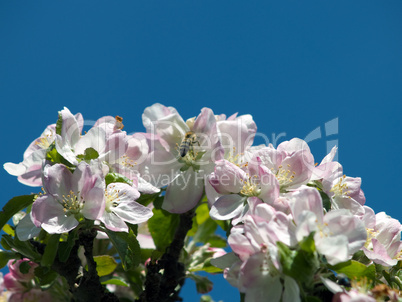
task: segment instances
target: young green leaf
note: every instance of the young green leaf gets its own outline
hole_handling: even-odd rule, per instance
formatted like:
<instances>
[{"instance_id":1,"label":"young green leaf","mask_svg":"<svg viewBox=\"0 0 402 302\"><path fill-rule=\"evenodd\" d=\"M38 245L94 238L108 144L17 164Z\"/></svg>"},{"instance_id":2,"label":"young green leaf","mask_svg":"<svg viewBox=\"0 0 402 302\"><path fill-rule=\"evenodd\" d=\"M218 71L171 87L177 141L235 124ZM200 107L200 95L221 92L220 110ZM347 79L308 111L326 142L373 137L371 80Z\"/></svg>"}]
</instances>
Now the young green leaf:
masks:
<instances>
[{"instance_id":1,"label":"young green leaf","mask_svg":"<svg viewBox=\"0 0 402 302\"><path fill-rule=\"evenodd\" d=\"M99 153L94 148L90 147L85 149L84 154L81 154L77 155L77 158L82 159L80 160L88 161L88 162L93 159L97 159L99 157Z\"/></svg>"},{"instance_id":2,"label":"young green leaf","mask_svg":"<svg viewBox=\"0 0 402 302\"><path fill-rule=\"evenodd\" d=\"M347 277L351 279L355 278L360 279L364 277L368 278L370 280L375 280L375 276L376 272L375 265L371 265L367 266L361 263L354 260L351 260L346 262L338 264L334 266L330 266L330 268L338 273L342 273L346 275Z\"/></svg>"},{"instance_id":3,"label":"young green leaf","mask_svg":"<svg viewBox=\"0 0 402 302\"><path fill-rule=\"evenodd\" d=\"M48 239L44 253L41 260L41 265L45 267L50 267L53 263L58 251L59 242L60 238L60 234L53 234L48 237Z\"/></svg>"},{"instance_id":4,"label":"young green leaf","mask_svg":"<svg viewBox=\"0 0 402 302\"><path fill-rule=\"evenodd\" d=\"M155 209L154 207L153 211L154 215L148 220L148 227L155 244L158 250L165 253L165 250L170 244L173 240L175 233L179 223L179 215L175 214L168 213L167 211L160 209Z\"/></svg>"},{"instance_id":5,"label":"young green leaf","mask_svg":"<svg viewBox=\"0 0 402 302\"><path fill-rule=\"evenodd\" d=\"M34 248L29 241L21 241L16 237L14 237L14 238L9 235L3 235L2 240L2 244L4 248L3 242L3 240L7 247L9 247L14 250L23 255L23 256L33 260L35 262L39 262L41 258L41 255Z\"/></svg>"},{"instance_id":6,"label":"young green leaf","mask_svg":"<svg viewBox=\"0 0 402 302\"><path fill-rule=\"evenodd\" d=\"M0 269L6 266L9 260L13 259L17 259L22 258L19 255L13 252L4 251L0 250Z\"/></svg>"},{"instance_id":7,"label":"young green leaf","mask_svg":"<svg viewBox=\"0 0 402 302\"><path fill-rule=\"evenodd\" d=\"M96 269L99 276L100 277L108 275L114 272L114 271L118 264L117 263L114 258L114 257L107 255L103 255L101 256L94 256L94 260L96 263Z\"/></svg>"},{"instance_id":8,"label":"young green leaf","mask_svg":"<svg viewBox=\"0 0 402 302\"><path fill-rule=\"evenodd\" d=\"M0 212L0 228L1 230L8 221L10 219L17 213L32 204L35 196L37 195L33 194L31 195L24 195L15 197L11 199L5 204L3 208Z\"/></svg>"},{"instance_id":9,"label":"young green leaf","mask_svg":"<svg viewBox=\"0 0 402 302\"><path fill-rule=\"evenodd\" d=\"M47 267L37 266L34 271L36 279L37 280L42 290L46 290L52 286L59 276L56 272Z\"/></svg>"},{"instance_id":10,"label":"young green leaf","mask_svg":"<svg viewBox=\"0 0 402 302\"><path fill-rule=\"evenodd\" d=\"M105 178L106 184L106 186L110 184L111 183L119 182L129 184L130 186L133 184L132 180L131 180L124 176L118 173L108 173Z\"/></svg>"},{"instance_id":11,"label":"young green leaf","mask_svg":"<svg viewBox=\"0 0 402 302\"><path fill-rule=\"evenodd\" d=\"M302 249L296 250L292 250L287 246L281 242L277 242L277 244L281 262L283 267L283 272L287 275L293 277L297 281L309 284L311 283L313 277L319 266L319 263L315 253L306 251Z\"/></svg>"},{"instance_id":12,"label":"young green leaf","mask_svg":"<svg viewBox=\"0 0 402 302\"><path fill-rule=\"evenodd\" d=\"M128 233L122 232L113 232L107 229L106 228L106 232L113 245L116 249L120 257L124 270L128 270L139 265L141 260L141 251L140 246L137 239L132 230Z\"/></svg>"},{"instance_id":13,"label":"young green leaf","mask_svg":"<svg viewBox=\"0 0 402 302\"><path fill-rule=\"evenodd\" d=\"M129 287L129 285L123 278L116 276L104 276L100 278L100 281L102 285L106 285L108 284L120 286L127 287Z\"/></svg>"},{"instance_id":14,"label":"young green leaf","mask_svg":"<svg viewBox=\"0 0 402 302\"><path fill-rule=\"evenodd\" d=\"M72 230L69 234L67 240L59 243L58 256L59 260L62 262L66 262L68 259L70 255L70 253L75 243L78 238L78 234L76 230Z\"/></svg>"}]
</instances>

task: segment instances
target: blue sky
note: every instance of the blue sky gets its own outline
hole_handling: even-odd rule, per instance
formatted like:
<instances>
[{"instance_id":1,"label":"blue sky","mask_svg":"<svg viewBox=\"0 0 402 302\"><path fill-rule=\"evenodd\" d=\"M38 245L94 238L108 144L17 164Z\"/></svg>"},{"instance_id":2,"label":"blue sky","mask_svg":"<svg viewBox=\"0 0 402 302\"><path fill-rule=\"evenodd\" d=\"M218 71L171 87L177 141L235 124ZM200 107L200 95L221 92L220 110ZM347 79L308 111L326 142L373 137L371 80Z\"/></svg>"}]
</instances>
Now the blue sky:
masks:
<instances>
[{"instance_id":1,"label":"blue sky","mask_svg":"<svg viewBox=\"0 0 402 302\"><path fill-rule=\"evenodd\" d=\"M95 120L104 115L122 115L128 132L143 131L141 116L144 108L156 102L175 107L185 119L197 115L203 107L210 107L217 113L252 114L260 132L269 138L281 136L278 142L296 137L305 138L314 130L321 131L321 138L311 141L310 146L317 162L325 155L328 143L338 142L339 159L347 175L362 177L367 202L376 212L383 211L402 221L400 189L402 165L401 155L402 37L402 2L398 0L380 1L365 0L343 1L209 1L92 1L17 1L3 0L0 4L0 92L2 118L0 127L3 141L1 152L3 162L19 162L26 147L46 126L56 121L58 111L66 106L73 112L81 112L86 119ZM2 187L1 200L2 204L13 196L29 193L36 190L22 185L2 170L0 176ZM214 300L237 301L237 292L221 280L212 293ZM195 287L190 282L183 292L185 301L196 301Z\"/></svg>"}]
</instances>

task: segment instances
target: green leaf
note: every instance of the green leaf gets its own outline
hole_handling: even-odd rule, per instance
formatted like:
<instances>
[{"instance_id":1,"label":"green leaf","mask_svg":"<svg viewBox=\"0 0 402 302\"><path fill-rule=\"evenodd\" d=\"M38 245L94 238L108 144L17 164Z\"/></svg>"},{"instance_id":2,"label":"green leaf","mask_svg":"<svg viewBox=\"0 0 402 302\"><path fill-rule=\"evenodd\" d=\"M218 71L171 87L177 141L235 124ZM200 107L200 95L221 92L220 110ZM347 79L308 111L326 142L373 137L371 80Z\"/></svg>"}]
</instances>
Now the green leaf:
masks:
<instances>
[{"instance_id":1,"label":"green leaf","mask_svg":"<svg viewBox=\"0 0 402 302\"><path fill-rule=\"evenodd\" d=\"M144 206L148 206L150 203L154 202L157 197L158 199L159 193L160 192L153 194L141 194L139 198L135 201L137 202Z\"/></svg>"},{"instance_id":2,"label":"green leaf","mask_svg":"<svg viewBox=\"0 0 402 302\"><path fill-rule=\"evenodd\" d=\"M85 161L89 161L95 159L97 159L99 157L99 153L94 148L90 147L85 149L84 154L81 154L77 155L77 159L78 158Z\"/></svg>"},{"instance_id":3,"label":"green leaf","mask_svg":"<svg viewBox=\"0 0 402 302\"><path fill-rule=\"evenodd\" d=\"M29 263L29 261L22 261L19 266L19 271L23 274L28 274L30 269L31 269L31 267Z\"/></svg>"},{"instance_id":4,"label":"green leaf","mask_svg":"<svg viewBox=\"0 0 402 302\"><path fill-rule=\"evenodd\" d=\"M0 250L0 269L6 266L9 260L14 259L20 259L21 257L17 254L13 252L4 251Z\"/></svg>"},{"instance_id":5,"label":"green leaf","mask_svg":"<svg viewBox=\"0 0 402 302\"><path fill-rule=\"evenodd\" d=\"M326 193L321 190L318 190L321 196L323 204L324 209L328 212L329 210L330 212L331 206L331 202L329 197Z\"/></svg>"},{"instance_id":6,"label":"green leaf","mask_svg":"<svg viewBox=\"0 0 402 302\"><path fill-rule=\"evenodd\" d=\"M15 232L13 228L8 224L7 224L3 227L3 231L7 234L11 236L15 236Z\"/></svg>"},{"instance_id":7,"label":"green leaf","mask_svg":"<svg viewBox=\"0 0 402 302\"><path fill-rule=\"evenodd\" d=\"M100 280L101 284L104 285L110 284L119 286L128 287L129 287L129 285L123 278L115 276L103 276L105 277L101 277Z\"/></svg>"},{"instance_id":8,"label":"green leaf","mask_svg":"<svg viewBox=\"0 0 402 302\"><path fill-rule=\"evenodd\" d=\"M106 186L110 184L111 183L116 183L116 182L129 184L130 186L133 184L132 180L131 180L124 176L118 173L108 173L105 178L106 184Z\"/></svg>"},{"instance_id":9,"label":"green leaf","mask_svg":"<svg viewBox=\"0 0 402 302\"><path fill-rule=\"evenodd\" d=\"M304 251L310 253L314 253L316 249L315 247L314 236L315 232L313 232L309 234L309 236L303 238L303 239L299 244L300 248Z\"/></svg>"},{"instance_id":10,"label":"green leaf","mask_svg":"<svg viewBox=\"0 0 402 302\"><path fill-rule=\"evenodd\" d=\"M42 290L45 290L51 287L56 280L58 279L59 275L48 267L46 267L39 266L34 269L36 279Z\"/></svg>"},{"instance_id":11,"label":"green leaf","mask_svg":"<svg viewBox=\"0 0 402 302\"><path fill-rule=\"evenodd\" d=\"M195 281L196 285L196 289L198 293L204 294L209 292L211 291L213 287L213 283L206 277L201 276L193 274L188 274L187 277L190 278Z\"/></svg>"},{"instance_id":12,"label":"green leaf","mask_svg":"<svg viewBox=\"0 0 402 302\"><path fill-rule=\"evenodd\" d=\"M104 255L100 256L94 256L93 258L97 265L96 264L96 269L99 276L100 277L108 275L112 273L113 273L117 266L118 265L114 258L114 257L107 255Z\"/></svg>"},{"instance_id":13,"label":"green leaf","mask_svg":"<svg viewBox=\"0 0 402 302\"><path fill-rule=\"evenodd\" d=\"M3 245L3 241L5 242L6 246L16 250L18 252L24 256L28 258L33 260L35 262L39 262L41 258L41 256L34 248L30 243L29 241L21 241L16 237L14 237L14 238L9 235L3 235L2 240L2 244L5 249L5 245Z\"/></svg>"},{"instance_id":14,"label":"green leaf","mask_svg":"<svg viewBox=\"0 0 402 302\"><path fill-rule=\"evenodd\" d=\"M336 266L329 266L332 270L336 271L338 274L341 273L345 274L349 279L357 278L358 279L365 277L371 280L375 280L375 276L376 272L375 265L371 265L367 266L361 263L354 260L349 260L349 261L335 265Z\"/></svg>"},{"instance_id":15,"label":"green leaf","mask_svg":"<svg viewBox=\"0 0 402 302\"><path fill-rule=\"evenodd\" d=\"M148 227L151 235L158 250L165 253L165 250L170 244L173 240L175 233L179 223L179 219L180 219L178 214L172 214L164 210L154 208L153 211L154 215L148 220Z\"/></svg>"},{"instance_id":16,"label":"green leaf","mask_svg":"<svg viewBox=\"0 0 402 302\"><path fill-rule=\"evenodd\" d=\"M206 295L202 295L200 299L200 302L214 302L212 298L210 297L212 296Z\"/></svg>"},{"instance_id":17,"label":"green leaf","mask_svg":"<svg viewBox=\"0 0 402 302\"><path fill-rule=\"evenodd\" d=\"M205 222L198 226L198 229L196 233L192 239L196 242L200 242L205 243L213 236L215 236L215 232L217 228L217 226L216 222L211 219L209 219L205 221Z\"/></svg>"},{"instance_id":18,"label":"green leaf","mask_svg":"<svg viewBox=\"0 0 402 302\"><path fill-rule=\"evenodd\" d=\"M62 125L63 121L61 111L59 111L58 114L58 119L56 123L56 134L61 135L62 133Z\"/></svg>"},{"instance_id":19,"label":"green leaf","mask_svg":"<svg viewBox=\"0 0 402 302\"><path fill-rule=\"evenodd\" d=\"M78 238L78 234L76 230L73 230L72 232L71 230L68 236L67 241L64 241L59 243L58 256L59 260L64 263L65 262L67 261L70 255L70 253L75 244L75 243Z\"/></svg>"},{"instance_id":20,"label":"green leaf","mask_svg":"<svg viewBox=\"0 0 402 302\"><path fill-rule=\"evenodd\" d=\"M55 143L52 143L47 150L46 157L47 160L52 162L55 163L61 163L67 166L67 167L71 169L73 167L71 163L69 162L59 153L58 152L55 146Z\"/></svg>"},{"instance_id":21,"label":"green leaf","mask_svg":"<svg viewBox=\"0 0 402 302\"><path fill-rule=\"evenodd\" d=\"M224 272L223 271L223 269L217 267L212 265L210 261L213 258L209 258L203 262L202 265L197 266L190 269L189 270L189 271L194 272L198 271L202 271L213 274L220 273Z\"/></svg>"},{"instance_id":22,"label":"green leaf","mask_svg":"<svg viewBox=\"0 0 402 302\"><path fill-rule=\"evenodd\" d=\"M41 265L46 267L50 267L53 263L58 251L59 242L60 238L60 234L53 234L48 237L48 238L46 246L41 261Z\"/></svg>"},{"instance_id":23,"label":"green leaf","mask_svg":"<svg viewBox=\"0 0 402 302\"><path fill-rule=\"evenodd\" d=\"M221 248L225 248L227 245L227 240L224 238L218 235L214 234L215 235L210 236L207 241L206 243L209 243L211 247Z\"/></svg>"},{"instance_id":24,"label":"green leaf","mask_svg":"<svg viewBox=\"0 0 402 302\"><path fill-rule=\"evenodd\" d=\"M0 212L0 228L1 230L11 217L28 206L33 203L34 199L36 195L32 194L33 195L24 195L15 197L11 199L5 204L3 208Z\"/></svg>"},{"instance_id":25,"label":"green leaf","mask_svg":"<svg viewBox=\"0 0 402 302\"><path fill-rule=\"evenodd\" d=\"M153 200L153 204L155 209L161 210L163 201L164 200L164 196L159 196Z\"/></svg>"},{"instance_id":26,"label":"green leaf","mask_svg":"<svg viewBox=\"0 0 402 302\"><path fill-rule=\"evenodd\" d=\"M141 251L140 246L137 239L132 230L128 233L122 232L114 232L107 229L106 228L106 232L113 245L116 249L120 257L122 264L124 270L128 270L139 265L141 260Z\"/></svg>"},{"instance_id":27,"label":"green leaf","mask_svg":"<svg viewBox=\"0 0 402 302\"><path fill-rule=\"evenodd\" d=\"M315 253L304 251L306 250L300 249L295 251L290 249L290 248L281 242L277 242L278 249L280 257L280 260L283 266L283 272L287 275L293 277L297 281L302 282L306 284L311 284L314 274L317 270L319 266L319 263Z\"/></svg>"}]
</instances>

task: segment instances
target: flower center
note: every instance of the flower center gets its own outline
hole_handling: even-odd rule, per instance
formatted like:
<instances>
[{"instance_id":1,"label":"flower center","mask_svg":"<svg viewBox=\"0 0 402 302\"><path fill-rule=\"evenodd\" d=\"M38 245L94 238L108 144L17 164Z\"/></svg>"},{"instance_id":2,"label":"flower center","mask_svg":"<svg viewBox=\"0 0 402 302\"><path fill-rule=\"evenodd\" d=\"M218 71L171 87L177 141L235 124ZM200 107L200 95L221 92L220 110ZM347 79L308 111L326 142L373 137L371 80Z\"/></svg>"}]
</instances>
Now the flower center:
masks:
<instances>
[{"instance_id":1,"label":"flower center","mask_svg":"<svg viewBox=\"0 0 402 302\"><path fill-rule=\"evenodd\" d=\"M243 181L244 184L240 192L243 195L250 197L254 196L258 196L261 192L261 189L259 183L258 185L257 177L255 174L253 177L249 177L248 180Z\"/></svg>"},{"instance_id":2,"label":"flower center","mask_svg":"<svg viewBox=\"0 0 402 302\"><path fill-rule=\"evenodd\" d=\"M107 211L109 213L113 211L113 208L117 207L119 205L120 201L120 190L116 189L115 186L116 185L109 185L107 189L106 191L105 189L105 211Z\"/></svg>"},{"instance_id":3,"label":"flower center","mask_svg":"<svg viewBox=\"0 0 402 302\"><path fill-rule=\"evenodd\" d=\"M380 232L373 230L375 229L370 228L366 228L367 235L367 239L364 245L367 249L371 249L372 247L371 239L376 238L379 233Z\"/></svg>"},{"instance_id":4,"label":"flower center","mask_svg":"<svg viewBox=\"0 0 402 302\"><path fill-rule=\"evenodd\" d=\"M129 168L133 168L137 163L128 156L126 155L124 155L120 157L120 164L125 167Z\"/></svg>"},{"instance_id":5,"label":"flower center","mask_svg":"<svg viewBox=\"0 0 402 302\"><path fill-rule=\"evenodd\" d=\"M71 190L70 191L68 195L62 195L62 199L61 201L63 208L64 206L64 211L66 215L77 214L80 212L84 205L84 201L82 196L80 196L80 192L79 191L76 193Z\"/></svg>"},{"instance_id":6,"label":"flower center","mask_svg":"<svg viewBox=\"0 0 402 302\"><path fill-rule=\"evenodd\" d=\"M331 192L332 192L337 196L349 195L347 194L349 193L347 183L345 182L344 181L346 177L346 175L344 175L339 179L338 183L334 185L330 191Z\"/></svg>"},{"instance_id":7,"label":"flower center","mask_svg":"<svg viewBox=\"0 0 402 302\"><path fill-rule=\"evenodd\" d=\"M290 170L291 166L289 163L287 166L287 168L284 168L281 164L278 168L278 169L276 173L276 177L281 187L284 187L290 185L293 181L294 178L296 174L296 172Z\"/></svg>"},{"instance_id":8,"label":"flower center","mask_svg":"<svg viewBox=\"0 0 402 302\"><path fill-rule=\"evenodd\" d=\"M329 229L327 223L323 223L323 224L318 223L318 220L316 220L318 231L321 238L328 237L332 235L332 234Z\"/></svg>"},{"instance_id":9,"label":"flower center","mask_svg":"<svg viewBox=\"0 0 402 302\"><path fill-rule=\"evenodd\" d=\"M43 136L42 136L36 140L35 145L36 145L42 149L47 149L53 141L53 137L52 133L48 134L47 134Z\"/></svg>"}]
</instances>

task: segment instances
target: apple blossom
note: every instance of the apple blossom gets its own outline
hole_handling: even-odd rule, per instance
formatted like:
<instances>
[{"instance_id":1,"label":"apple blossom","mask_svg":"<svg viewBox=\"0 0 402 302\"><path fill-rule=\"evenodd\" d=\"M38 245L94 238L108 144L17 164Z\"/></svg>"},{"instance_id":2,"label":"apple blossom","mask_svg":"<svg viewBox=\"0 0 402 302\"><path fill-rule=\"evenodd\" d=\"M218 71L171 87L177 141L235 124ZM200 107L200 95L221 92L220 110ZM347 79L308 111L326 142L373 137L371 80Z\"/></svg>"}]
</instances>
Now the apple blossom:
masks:
<instances>
[{"instance_id":1,"label":"apple blossom","mask_svg":"<svg viewBox=\"0 0 402 302\"><path fill-rule=\"evenodd\" d=\"M214 164L214 159L222 157L224 151L218 139L217 132L216 119L211 109L207 108L203 108L199 116L194 119L189 119L186 123L173 107L166 107L160 104L156 104L145 109L143 116L143 122L147 132L151 134L150 141L150 152L145 164L144 173L144 177L148 175L151 183L157 186L161 184L159 176L166 176L168 181L168 186L162 208L173 213L183 213L193 208L200 199L203 193L204 185L204 175L208 175L213 170ZM191 131L196 136L196 142L189 142L189 151L182 156L180 154L179 149L185 134Z\"/></svg>"},{"instance_id":2,"label":"apple blossom","mask_svg":"<svg viewBox=\"0 0 402 302\"><path fill-rule=\"evenodd\" d=\"M180 301L179 292L186 278L194 279L199 294L212 290L212 282L197 272L221 273L228 282L239 290L243 302L339 301L401 301L402 281L402 258L401 223L382 212L378 213L366 205L360 177L345 177L341 164L334 160L337 148L333 148L317 166L307 143L299 138L288 139L277 146L253 146L257 128L251 115L215 115L211 108L202 108L200 115L184 120L175 108L155 104L144 109L142 118L146 133L133 132L129 136L123 129L122 117L103 116L84 134L82 114L73 115L66 107L60 111L57 123L47 127L43 134L29 146L19 164L6 163L3 167L25 185L42 186L43 193L13 197L0 212L0 222L4 231L0 259L4 266L9 259L9 272L0 283L0 290L6 286L7 292L0 296L0 300L7 296L10 301L104 300L117 301L119 297L141 301ZM219 226L227 238L215 233ZM14 226L8 224L12 216Z\"/></svg>"},{"instance_id":3,"label":"apple blossom","mask_svg":"<svg viewBox=\"0 0 402 302\"><path fill-rule=\"evenodd\" d=\"M52 166L45 166L43 179L45 194L41 196L33 203L32 210L32 218L34 223L37 227L41 227L49 233L62 233L67 232L75 228L83 217L92 220L98 219L103 212L105 207L104 197L105 187L105 183L99 168L95 166L91 166L85 162L81 162L76 168L73 173L65 166L61 164L56 164Z\"/></svg>"},{"instance_id":4,"label":"apple blossom","mask_svg":"<svg viewBox=\"0 0 402 302\"><path fill-rule=\"evenodd\" d=\"M343 170L342 166L338 163L334 161L335 164L331 166L332 170L322 180L323 191L329 196L331 200L332 208L337 209L348 209L354 214L360 216L364 215L364 210L362 206L365 204L365 197L363 192L361 189L361 178L358 177L356 178L349 177L343 174Z\"/></svg>"},{"instance_id":5,"label":"apple blossom","mask_svg":"<svg viewBox=\"0 0 402 302\"><path fill-rule=\"evenodd\" d=\"M137 190L125 183L110 183L105 190L105 210L99 220L103 222L107 228L113 231L124 232L128 232L128 228L125 222L136 224L144 222L150 218L153 214L151 209L143 206L135 201L140 195Z\"/></svg>"},{"instance_id":6,"label":"apple blossom","mask_svg":"<svg viewBox=\"0 0 402 302\"><path fill-rule=\"evenodd\" d=\"M314 158L306 142L298 138L294 138L289 141L284 141L278 145L277 149L270 145L257 151L254 155L254 158L260 158L263 164L275 175L278 180L281 190L285 190L294 189L309 182L314 170Z\"/></svg>"},{"instance_id":7,"label":"apple blossom","mask_svg":"<svg viewBox=\"0 0 402 302\"><path fill-rule=\"evenodd\" d=\"M357 217L353 215L347 209L337 210L332 210L324 215L321 197L315 188L307 187L303 187L298 190L292 192L290 199L292 200L292 213L297 227L295 232L297 240L299 241L308 236L311 232L315 232L314 237L315 245L319 253L326 256L327 261L332 265L348 260L356 252L366 243L367 236L363 222Z\"/></svg>"},{"instance_id":8,"label":"apple blossom","mask_svg":"<svg viewBox=\"0 0 402 302\"><path fill-rule=\"evenodd\" d=\"M402 260L402 246L401 235L402 227L398 220L389 217L384 211L376 214L369 222L375 222L370 224L366 221L366 227L368 236L367 241L363 249L366 256L373 261L384 266L395 266L399 260ZM372 213L368 207L366 209L366 217Z\"/></svg>"},{"instance_id":9,"label":"apple blossom","mask_svg":"<svg viewBox=\"0 0 402 302\"><path fill-rule=\"evenodd\" d=\"M261 158L257 157L249 163L241 167L226 160L221 160L216 162L215 171L209 177L209 181L213 188L220 194L222 194L212 206L210 214L213 219L223 220L235 218L241 218L248 209L246 201L250 197L257 197L267 203L273 202L279 195L279 184L277 180L270 170L261 164ZM234 221L239 223L239 220Z\"/></svg>"},{"instance_id":10,"label":"apple blossom","mask_svg":"<svg viewBox=\"0 0 402 302\"><path fill-rule=\"evenodd\" d=\"M104 117L93 126L85 135L81 136L82 127L80 125L80 121L76 119L66 107L60 112L61 130L61 135L57 134L55 142L57 150L61 156L72 164L77 165L83 159L89 158L92 159L97 159L102 162L104 161L110 164L114 163L123 155L127 148L126 133L120 129L113 126L110 121L110 117Z\"/></svg>"},{"instance_id":11,"label":"apple blossom","mask_svg":"<svg viewBox=\"0 0 402 302\"><path fill-rule=\"evenodd\" d=\"M55 129L56 124L52 124L47 127L41 135L40 137L36 139L32 142L24 153L23 157L24 161L18 164L10 163L5 163L4 166L5 170L11 175L18 176L18 180L22 183L29 186L42 186L42 181L41 176L43 161L45 160L47 151L49 147L55 139L56 134ZM75 117L79 118L80 116Z\"/></svg>"}]
</instances>

